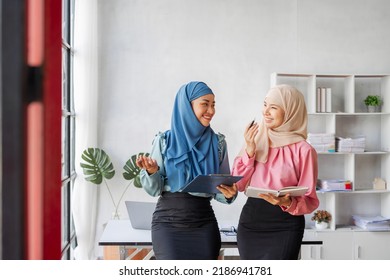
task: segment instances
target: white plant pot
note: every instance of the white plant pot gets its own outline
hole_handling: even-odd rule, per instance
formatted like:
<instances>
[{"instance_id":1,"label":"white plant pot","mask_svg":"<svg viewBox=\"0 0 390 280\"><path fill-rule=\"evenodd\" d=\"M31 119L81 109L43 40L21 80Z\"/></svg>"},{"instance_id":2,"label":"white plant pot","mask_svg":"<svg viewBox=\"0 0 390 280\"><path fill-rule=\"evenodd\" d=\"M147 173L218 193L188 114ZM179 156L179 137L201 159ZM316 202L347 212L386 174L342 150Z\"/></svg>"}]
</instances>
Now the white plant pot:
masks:
<instances>
[{"instance_id":1,"label":"white plant pot","mask_svg":"<svg viewBox=\"0 0 390 280\"><path fill-rule=\"evenodd\" d=\"M323 230L329 227L327 226L330 225L326 222L315 222L315 225L316 229L321 230Z\"/></svg>"},{"instance_id":2,"label":"white plant pot","mask_svg":"<svg viewBox=\"0 0 390 280\"><path fill-rule=\"evenodd\" d=\"M378 112L380 111L380 107L378 106L369 106L371 105L367 106L367 110L369 113L373 113Z\"/></svg>"}]
</instances>

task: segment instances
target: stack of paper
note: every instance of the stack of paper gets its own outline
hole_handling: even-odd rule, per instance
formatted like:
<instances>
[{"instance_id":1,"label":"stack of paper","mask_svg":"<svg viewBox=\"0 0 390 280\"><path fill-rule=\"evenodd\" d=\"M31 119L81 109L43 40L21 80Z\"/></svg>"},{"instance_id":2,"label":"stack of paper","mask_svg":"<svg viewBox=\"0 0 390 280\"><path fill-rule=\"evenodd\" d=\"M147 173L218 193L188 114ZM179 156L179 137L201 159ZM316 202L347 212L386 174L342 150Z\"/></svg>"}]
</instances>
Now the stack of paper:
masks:
<instances>
[{"instance_id":1,"label":"stack of paper","mask_svg":"<svg viewBox=\"0 0 390 280\"><path fill-rule=\"evenodd\" d=\"M355 139L338 137L336 139L336 148L337 152L364 152L365 148L365 138L366 137L363 136L356 138Z\"/></svg>"},{"instance_id":2,"label":"stack of paper","mask_svg":"<svg viewBox=\"0 0 390 280\"><path fill-rule=\"evenodd\" d=\"M351 191L352 189L352 182L348 180L336 179L331 179L327 180L318 180L318 184L319 190L324 191Z\"/></svg>"},{"instance_id":3,"label":"stack of paper","mask_svg":"<svg viewBox=\"0 0 390 280\"><path fill-rule=\"evenodd\" d=\"M367 216L353 215L353 219L356 226L372 231L385 231L390 230L390 218L386 218L382 216Z\"/></svg>"},{"instance_id":4,"label":"stack of paper","mask_svg":"<svg viewBox=\"0 0 390 280\"><path fill-rule=\"evenodd\" d=\"M308 133L308 135L307 142L310 143L317 152L335 152L335 135L332 133Z\"/></svg>"}]
</instances>

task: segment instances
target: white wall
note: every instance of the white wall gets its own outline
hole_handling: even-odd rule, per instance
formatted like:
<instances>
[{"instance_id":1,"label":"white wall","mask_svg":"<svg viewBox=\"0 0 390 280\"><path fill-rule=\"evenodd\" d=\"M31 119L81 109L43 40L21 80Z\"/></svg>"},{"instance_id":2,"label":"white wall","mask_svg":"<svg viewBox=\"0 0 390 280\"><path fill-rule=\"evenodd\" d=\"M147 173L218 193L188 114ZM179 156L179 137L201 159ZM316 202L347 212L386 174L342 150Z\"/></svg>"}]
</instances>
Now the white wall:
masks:
<instances>
[{"instance_id":1,"label":"white wall","mask_svg":"<svg viewBox=\"0 0 390 280\"><path fill-rule=\"evenodd\" d=\"M98 86L99 104L98 144L110 154L117 169L117 176L111 184L114 188L114 196L119 197L125 182L121 177L121 168L130 156L141 151L149 151L154 134L169 128L174 96L181 85L192 80L202 80L211 87L216 95L217 111L212 123L213 130L226 134L231 163L243 143L242 133L245 125L260 114L263 98L269 88L271 72L328 73L351 73L361 74L390 73L390 35L387 30L390 25L390 1L382 0L225 0L100 0L98 6L99 54L99 82ZM241 193L237 201L230 206L214 203L214 208L218 218L233 223L237 222L245 198ZM105 189L101 187L99 225L107 221L113 208ZM131 187L124 199L145 200L155 200L142 190ZM120 209L122 218L127 219L124 202ZM97 238L102 233L98 227Z\"/></svg>"}]
</instances>

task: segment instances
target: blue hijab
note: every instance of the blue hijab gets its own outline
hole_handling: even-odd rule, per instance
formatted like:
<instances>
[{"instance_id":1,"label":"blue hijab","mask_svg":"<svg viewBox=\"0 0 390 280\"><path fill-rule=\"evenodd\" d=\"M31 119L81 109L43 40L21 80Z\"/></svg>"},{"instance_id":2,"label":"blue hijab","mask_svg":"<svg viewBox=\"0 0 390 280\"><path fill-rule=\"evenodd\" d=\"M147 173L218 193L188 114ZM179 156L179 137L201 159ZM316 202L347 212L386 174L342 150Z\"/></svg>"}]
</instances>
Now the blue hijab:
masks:
<instances>
[{"instance_id":1,"label":"blue hijab","mask_svg":"<svg viewBox=\"0 0 390 280\"><path fill-rule=\"evenodd\" d=\"M192 109L191 102L196 99L207 94L213 94L212 90L203 82L190 82L180 88L176 96L171 121L171 129L166 132L167 147L165 153L165 157L164 161L168 182L171 188L171 192L175 192L184 186L198 175L214 174L219 172L218 142L218 138L210 126L205 127L200 123Z\"/></svg>"}]
</instances>

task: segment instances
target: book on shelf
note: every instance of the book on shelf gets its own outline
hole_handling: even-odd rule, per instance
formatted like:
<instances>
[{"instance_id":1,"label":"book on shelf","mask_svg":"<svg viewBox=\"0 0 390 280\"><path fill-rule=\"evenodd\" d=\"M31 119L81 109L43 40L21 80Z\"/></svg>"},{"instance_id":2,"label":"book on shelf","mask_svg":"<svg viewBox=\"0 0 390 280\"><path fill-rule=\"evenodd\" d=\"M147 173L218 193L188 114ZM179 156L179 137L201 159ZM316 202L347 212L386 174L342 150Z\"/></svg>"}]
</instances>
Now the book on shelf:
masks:
<instances>
[{"instance_id":1,"label":"book on shelf","mask_svg":"<svg viewBox=\"0 0 390 280\"><path fill-rule=\"evenodd\" d=\"M259 198L260 193L261 194L272 194L278 197L290 194L290 196L300 196L304 195L307 191L309 187L297 186L291 186L282 188L278 190L264 188L260 188L251 186L248 186L245 192L246 196L250 197Z\"/></svg>"},{"instance_id":2,"label":"book on shelf","mask_svg":"<svg viewBox=\"0 0 390 280\"><path fill-rule=\"evenodd\" d=\"M338 179L329 179L323 180L325 179L319 179L317 183L320 191L329 191L327 192L334 191L351 191L352 189L352 183L350 180Z\"/></svg>"},{"instance_id":3,"label":"book on shelf","mask_svg":"<svg viewBox=\"0 0 390 280\"><path fill-rule=\"evenodd\" d=\"M321 90L321 111L319 112L326 112L326 88L322 87Z\"/></svg>"},{"instance_id":4,"label":"book on shelf","mask_svg":"<svg viewBox=\"0 0 390 280\"><path fill-rule=\"evenodd\" d=\"M353 215L354 224L360 228L372 231L386 231L390 230L390 218L386 218L382 216L379 215L375 216L371 216Z\"/></svg>"},{"instance_id":5,"label":"book on shelf","mask_svg":"<svg viewBox=\"0 0 390 280\"><path fill-rule=\"evenodd\" d=\"M311 144L311 145L317 152L322 153L334 153L336 151L335 148L335 144L330 144L331 143L327 144Z\"/></svg>"},{"instance_id":6,"label":"book on shelf","mask_svg":"<svg viewBox=\"0 0 390 280\"><path fill-rule=\"evenodd\" d=\"M322 112L320 113L329 112L327 113L332 112L332 92L331 88L319 87L317 87L316 100L316 112Z\"/></svg>"},{"instance_id":7,"label":"book on shelf","mask_svg":"<svg viewBox=\"0 0 390 280\"><path fill-rule=\"evenodd\" d=\"M332 99L331 88L326 88L326 94L325 103L326 101L325 107L325 111L328 112L332 112Z\"/></svg>"},{"instance_id":8,"label":"book on shelf","mask_svg":"<svg viewBox=\"0 0 390 280\"><path fill-rule=\"evenodd\" d=\"M336 137L336 148L337 152L364 152L365 150L365 136L359 136L355 138L348 138Z\"/></svg>"},{"instance_id":9,"label":"book on shelf","mask_svg":"<svg viewBox=\"0 0 390 280\"><path fill-rule=\"evenodd\" d=\"M319 87L317 88L316 103L316 112L321 112L321 88Z\"/></svg>"},{"instance_id":10,"label":"book on shelf","mask_svg":"<svg viewBox=\"0 0 390 280\"><path fill-rule=\"evenodd\" d=\"M335 146L335 135L332 133L308 133L307 142L312 145L314 149L318 152L327 152L331 153L336 151Z\"/></svg>"}]
</instances>

